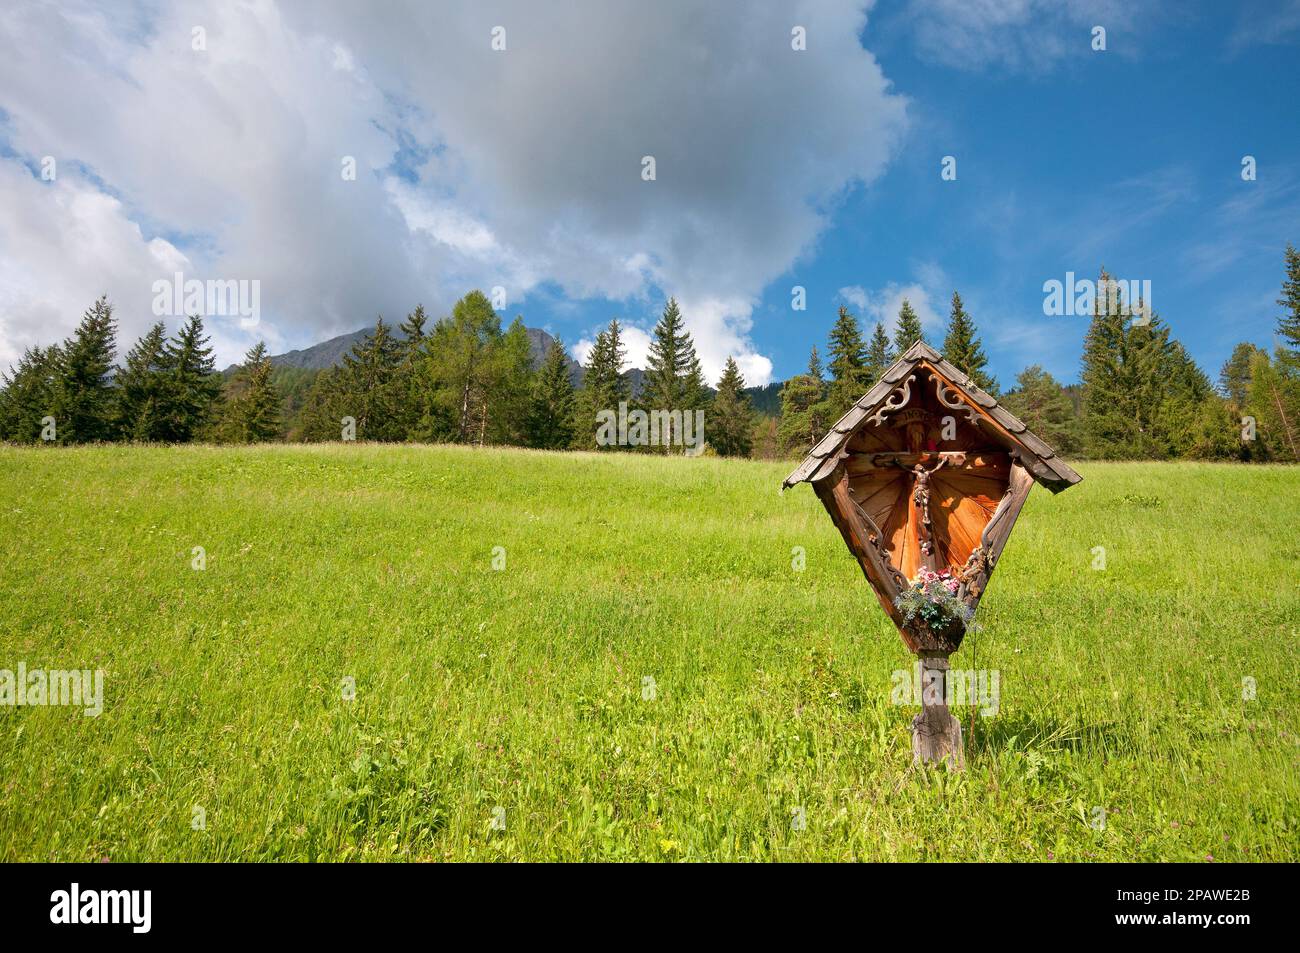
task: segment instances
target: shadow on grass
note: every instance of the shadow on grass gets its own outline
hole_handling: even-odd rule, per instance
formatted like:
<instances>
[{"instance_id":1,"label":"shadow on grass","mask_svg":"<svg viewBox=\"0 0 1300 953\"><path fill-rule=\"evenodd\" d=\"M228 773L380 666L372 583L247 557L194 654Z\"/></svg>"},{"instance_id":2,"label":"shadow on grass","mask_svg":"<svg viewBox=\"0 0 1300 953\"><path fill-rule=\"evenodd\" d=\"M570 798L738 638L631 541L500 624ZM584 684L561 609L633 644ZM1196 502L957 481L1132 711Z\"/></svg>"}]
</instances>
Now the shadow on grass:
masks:
<instances>
[{"instance_id":1,"label":"shadow on grass","mask_svg":"<svg viewBox=\"0 0 1300 953\"><path fill-rule=\"evenodd\" d=\"M1133 749L1133 741L1128 729L1116 722L1081 724L1071 720L1062 720L1049 714L1018 713L985 718L976 713L973 733L968 711L953 711L960 716L968 752L974 755L1036 750L1041 751L1067 750L1076 753L1115 753Z\"/></svg>"}]
</instances>

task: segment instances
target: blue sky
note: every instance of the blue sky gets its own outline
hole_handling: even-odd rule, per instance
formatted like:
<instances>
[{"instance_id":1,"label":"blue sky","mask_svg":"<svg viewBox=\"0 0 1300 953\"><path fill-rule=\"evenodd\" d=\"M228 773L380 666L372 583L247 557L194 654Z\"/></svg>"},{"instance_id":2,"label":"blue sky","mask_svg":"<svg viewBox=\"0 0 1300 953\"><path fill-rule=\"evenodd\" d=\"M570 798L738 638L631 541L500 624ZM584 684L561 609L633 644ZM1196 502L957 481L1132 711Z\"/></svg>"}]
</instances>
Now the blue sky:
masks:
<instances>
[{"instance_id":1,"label":"blue sky","mask_svg":"<svg viewBox=\"0 0 1300 953\"><path fill-rule=\"evenodd\" d=\"M808 255L766 287L754 314L753 341L773 362L776 381L802 371L814 343L824 355L827 333L842 303L871 326L887 300L890 332L898 295L919 284L939 323L947 316L951 290L958 290L980 329L993 373L1008 387L1021 369L1037 362L1066 383L1077 380L1086 318L1043 315L1044 281L1095 277L1102 264L1116 277L1150 281L1155 310L1213 379L1237 341L1272 346L1285 244L1300 243L1300 58L1294 31L1275 44L1237 40L1242 17L1226 4L1186 5L1187 16L1148 26L1137 55L1125 30L1108 29L1106 52L1092 52L1090 30L1076 29L1077 55L1038 68L997 62L956 65L922 55L910 34L888 20L900 5L882 4L861 39L908 102L913 127L879 181L851 189ZM610 312L650 320L637 304L592 301L579 315L549 322L570 340ZM939 168L945 155L957 158L957 180L942 181ZM791 311L793 285L807 288L807 312ZM549 297L521 303L525 315L549 310ZM1242 158L1256 157L1256 181L1242 181ZM864 310L861 296L841 289L863 289L873 307ZM935 324L926 333L938 344L943 328Z\"/></svg>"},{"instance_id":2,"label":"blue sky","mask_svg":"<svg viewBox=\"0 0 1300 953\"><path fill-rule=\"evenodd\" d=\"M1029 363L1075 381L1086 318L1043 314L1044 282L1098 274L1150 282L1154 307L1212 377L1237 341L1271 344L1285 243L1300 242L1299 0L1231 4L1074 0L799 0L786 4L609 1L448 3L390 0L379 13L348 0L12 1L0 23L0 365L69 334L89 302L106 291L115 305L124 348L154 321L180 322L155 306L154 283L174 277L258 283L258 320L213 313L206 322L223 365L263 339L275 354L408 312L418 301L438 317L470 288L503 289L503 314L558 333L579 357L611 316L628 324L629 358L639 364L666 295L676 295L710 376L733 354L752 384L802 372L813 343L822 348L839 305L891 327L902 296L912 299L937 344L953 289L960 291L1004 387ZM793 286L806 288L807 310L791 310ZM941 179L943 157L956 159L956 180ZM656 157L655 180L641 177L643 156ZM1256 159L1256 180L1241 179L1245 155ZM1093 50L1095 26L1105 28L1106 50Z\"/></svg>"}]
</instances>

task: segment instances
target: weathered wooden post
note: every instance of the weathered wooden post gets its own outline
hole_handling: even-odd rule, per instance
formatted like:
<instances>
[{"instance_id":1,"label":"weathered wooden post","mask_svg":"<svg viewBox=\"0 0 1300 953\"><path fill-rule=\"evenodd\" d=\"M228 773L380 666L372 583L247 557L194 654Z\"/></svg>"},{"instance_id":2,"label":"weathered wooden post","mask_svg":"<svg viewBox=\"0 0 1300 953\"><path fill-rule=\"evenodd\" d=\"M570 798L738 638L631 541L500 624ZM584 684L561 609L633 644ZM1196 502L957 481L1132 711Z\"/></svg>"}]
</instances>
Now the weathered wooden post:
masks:
<instances>
[{"instance_id":1,"label":"weathered wooden post","mask_svg":"<svg viewBox=\"0 0 1300 953\"><path fill-rule=\"evenodd\" d=\"M811 483L907 647L920 661L922 710L913 721L913 760L964 766L960 722L948 712L949 656L956 652L1034 481L1058 493L1082 478L1018 420L927 344L917 341L831 429L783 484L783 488L802 482Z\"/></svg>"}]
</instances>

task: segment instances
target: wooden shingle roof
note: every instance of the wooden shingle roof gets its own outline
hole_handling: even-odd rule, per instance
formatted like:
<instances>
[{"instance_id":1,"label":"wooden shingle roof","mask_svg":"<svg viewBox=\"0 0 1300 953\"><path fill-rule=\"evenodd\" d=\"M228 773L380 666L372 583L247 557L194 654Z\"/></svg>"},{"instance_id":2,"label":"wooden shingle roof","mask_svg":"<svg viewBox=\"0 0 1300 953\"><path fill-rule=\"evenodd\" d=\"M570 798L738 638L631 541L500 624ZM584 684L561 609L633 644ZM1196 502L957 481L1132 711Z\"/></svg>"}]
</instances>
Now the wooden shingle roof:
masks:
<instances>
[{"instance_id":1,"label":"wooden shingle roof","mask_svg":"<svg viewBox=\"0 0 1300 953\"><path fill-rule=\"evenodd\" d=\"M829 475L846 452L845 447L854 434L866 424L899 384L921 365L927 366L950 384L962 399L976 409L978 418L992 438L1011 449L1036 481L1056 493L1080 481L1080 475L1060 459L1052 448L1034 434L1015 416L1000 406L996 400L977 386L970 378L924 342L918 341L888 369L878 382L853 405L815 446L800 464L783 482L783 488L802 482L815 482Z\"/></svg>"}]
</instances>

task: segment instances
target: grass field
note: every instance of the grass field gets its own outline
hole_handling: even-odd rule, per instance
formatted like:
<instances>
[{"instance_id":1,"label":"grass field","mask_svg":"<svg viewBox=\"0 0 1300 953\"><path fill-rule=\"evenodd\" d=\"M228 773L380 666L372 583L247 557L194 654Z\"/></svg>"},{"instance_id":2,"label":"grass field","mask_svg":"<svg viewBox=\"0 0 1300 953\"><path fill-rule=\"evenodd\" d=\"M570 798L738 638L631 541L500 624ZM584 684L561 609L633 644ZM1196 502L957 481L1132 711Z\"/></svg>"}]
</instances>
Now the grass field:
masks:
<instances>
[{"instance_id":1,"label":"grass field","mask_svg":"<svg viewBox=\"0 0 1300 953\"><path fill-rule=\"evenodd\" d=\"M454 448L340 447L0 449L0 669L103 669L104 713L92 718L71 707L0 707L0 860L854 860L1300 860L1300 718L1296 699L1300 597L1300 469L1185 464L1081 464L1084 483L1058 496L1034 489L955 666L1000 672L999 712L978 718L964 774L909 769L911 706L891 705L891 674L912 662L810 488L777 493L785 464ZM806 548L806 569L792 570L795 546ZM206 569L192 569L194 546L205 548ZM1106 569L1092 569L1096 546L1105 547ZM505 568L493 569L493 547L504 547Z\"/></svg>"}]
</instances>

